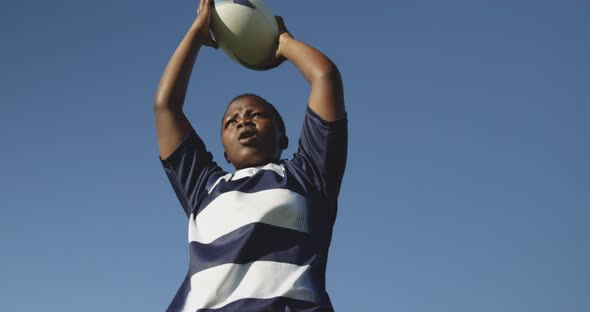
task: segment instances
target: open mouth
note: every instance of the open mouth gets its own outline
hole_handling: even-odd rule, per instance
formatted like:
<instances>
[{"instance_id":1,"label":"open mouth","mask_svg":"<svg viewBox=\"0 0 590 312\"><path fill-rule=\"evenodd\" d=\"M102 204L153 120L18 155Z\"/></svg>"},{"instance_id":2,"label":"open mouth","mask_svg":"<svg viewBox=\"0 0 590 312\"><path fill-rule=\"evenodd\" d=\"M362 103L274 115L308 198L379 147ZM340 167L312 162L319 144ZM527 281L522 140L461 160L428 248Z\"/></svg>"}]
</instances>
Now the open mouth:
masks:
<instances>
[{"instance_id":1,"label":"open mouth","mask_svg":"<svg viewBox=\"0 0 590 312\"><path fill-rule=\"evenodd\" d=\"M253 129L245 129L238 137L238 142L241 144L247 145L253 143L256 138L257 134L256 133Z\"/></svg>"}]
</instances>

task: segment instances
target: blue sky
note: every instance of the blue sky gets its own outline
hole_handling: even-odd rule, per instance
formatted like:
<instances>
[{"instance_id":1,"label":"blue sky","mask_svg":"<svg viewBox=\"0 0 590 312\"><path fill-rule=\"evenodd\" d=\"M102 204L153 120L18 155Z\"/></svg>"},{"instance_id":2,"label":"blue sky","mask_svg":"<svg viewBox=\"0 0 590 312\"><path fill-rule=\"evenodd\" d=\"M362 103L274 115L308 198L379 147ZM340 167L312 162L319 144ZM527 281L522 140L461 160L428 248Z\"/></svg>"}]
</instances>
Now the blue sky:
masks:
<instances>
[{"instance_id":1,"label":"blue sky","mask_svg":"<svg viewBox=\"0 0 590 312\"><path fill-rule=\"evenodd\" d=\"M590 4L585 1L266 1L275 14L283 15L292 34L328 54L343 74L350 132L349 156L327 274L329 292L337 311L473 312L590 311L590 161L590 40ZM4 1L0 8L0 133L2 143L0 185L0 311L163 311L174 295L188 267L186 220L158 160L152 109L153 94L168 59L196 14L196 1ZM292 144L284 158L294 153L309 87L290 63L268 72L254 72L238 66L218 50L206 49L199 56L187 98L186 113L217 159L222 159L218 122L230 98L246 91L259 93L275 104L284 116Z\"/></svg>"}]
</instances>

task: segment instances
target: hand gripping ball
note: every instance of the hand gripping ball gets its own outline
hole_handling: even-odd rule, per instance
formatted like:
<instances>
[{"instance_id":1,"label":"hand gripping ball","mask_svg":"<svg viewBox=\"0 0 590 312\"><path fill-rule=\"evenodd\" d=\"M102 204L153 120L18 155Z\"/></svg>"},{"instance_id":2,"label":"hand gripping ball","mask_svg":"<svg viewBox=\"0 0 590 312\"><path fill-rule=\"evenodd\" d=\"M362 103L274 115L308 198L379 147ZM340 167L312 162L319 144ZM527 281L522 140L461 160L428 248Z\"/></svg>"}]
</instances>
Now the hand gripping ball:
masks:
<instances>
[{"instance_id":1,"label":"hand gripping ball","mask_svg":"<svg viewBox=\"0 0 590 312\"><path fill-rule=\"evenodd\" d=\"M256 70L262 70L257 65L270 58L278 42L278 25L273 14L262 0L221 0L215 2L215 6L212 14L211 31L220 48L231 58L238 63L248 68Z\"/></svg>"}]
</instances>

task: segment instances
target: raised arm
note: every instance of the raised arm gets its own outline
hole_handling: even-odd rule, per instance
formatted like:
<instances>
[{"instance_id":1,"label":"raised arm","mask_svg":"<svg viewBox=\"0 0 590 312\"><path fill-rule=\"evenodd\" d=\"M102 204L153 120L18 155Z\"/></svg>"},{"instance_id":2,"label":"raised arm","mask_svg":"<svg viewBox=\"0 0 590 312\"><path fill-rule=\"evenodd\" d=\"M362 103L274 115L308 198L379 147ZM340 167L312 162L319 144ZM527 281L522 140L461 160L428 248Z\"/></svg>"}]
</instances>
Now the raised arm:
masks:
<instances>
[{"instance_id":1,"label":"raised arm","mask_svg":"<svg viewBox=\"0 0 590 312\"><path fill-rule=\"evenodd\" d=\"M192 70L198 53L202 45L214 46L209 30L211 10L213 5L213 0L200 0L197 17L170 59L162 76L155 95L154 104L154 110L160 156L163 160L170 156L183 139L193 129L182 110Z\"/></svg>"},{"instance_id":2,"label":"raised arm","mask_svg":"<svg viewBox=\"0 0 590 312\"><path fill-rule=\"evenodd\" d=\"M294 64L302 74L306 80L311 86L311 90L308 102L309 107L324 120L329 121L334 121L345 116L345 112L342 80L339 72L335 64L326 56L314 48L298 40L294 39L286 29L282 18L277 17L281 33L279 37L279 43L276 55L278 59L285 58Z\"/></svg>"}]
</instances>

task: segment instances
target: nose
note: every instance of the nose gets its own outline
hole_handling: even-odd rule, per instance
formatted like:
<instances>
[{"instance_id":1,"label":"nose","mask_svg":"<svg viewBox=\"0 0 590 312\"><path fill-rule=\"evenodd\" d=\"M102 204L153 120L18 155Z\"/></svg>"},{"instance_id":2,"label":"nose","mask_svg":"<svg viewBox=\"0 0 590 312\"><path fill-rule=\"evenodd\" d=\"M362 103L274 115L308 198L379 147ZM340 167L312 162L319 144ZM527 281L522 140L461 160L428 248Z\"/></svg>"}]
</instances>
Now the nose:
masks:
<instances>
[{"instance_id":1,"label":"nose","mask_svg":"<svg viewBox=\"0 0 590 312\"><path fill-rule=\"evenodd\" d=\"M237 128L240 129L245 126L248 126L253 127L254 125L254 124L250 118L246 117L244 117L238 121Z\"/></svg>"}]
</instances>

